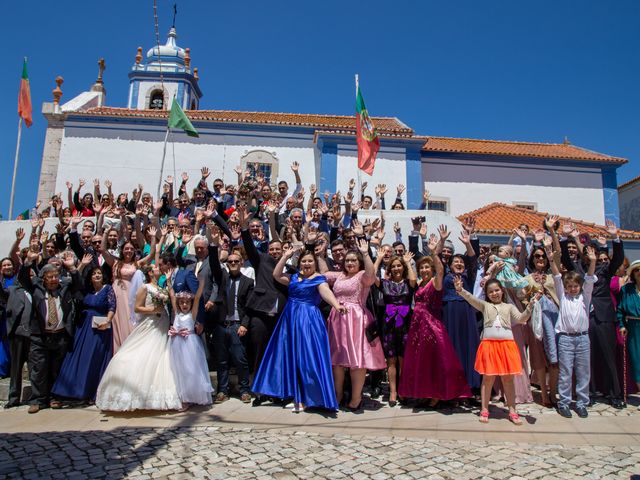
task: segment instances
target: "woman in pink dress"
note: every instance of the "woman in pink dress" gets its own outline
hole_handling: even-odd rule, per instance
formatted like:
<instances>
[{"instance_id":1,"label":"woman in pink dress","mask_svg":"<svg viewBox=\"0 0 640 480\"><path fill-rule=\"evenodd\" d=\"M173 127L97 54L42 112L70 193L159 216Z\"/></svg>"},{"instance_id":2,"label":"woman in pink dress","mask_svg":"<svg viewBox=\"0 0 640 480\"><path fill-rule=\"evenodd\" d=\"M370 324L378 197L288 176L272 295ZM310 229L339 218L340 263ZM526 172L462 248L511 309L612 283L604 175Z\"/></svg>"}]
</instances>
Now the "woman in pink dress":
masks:
<instances>
[{"instance_id":1,"label":"woman in pink dress","mask_svg":"<svg viewBox=\"0 0 640 480\"><path fill-rule=\"evenodd\" d=\"M125 242L122 246L119 260L108 252L108 233L107 229L103 235L102 254L106 262L113 268L113 282L112 286L116 297L116 311L112 321L113 337L113 351L114 355L132 331L135 326L136 315L133 308L136 293L144 281L144 275L137 269L147 264L154 258L156 247L156 228L152 226L148 229L152 237L150 254L139 260L135 261L135 246L129 241Z\"/></svg>"},{"instance_id":2,"label":"woman in pink dress","mask_svg":"<svg viewBox=\"0 0 640 480\"><path fill-rule=\"evenodd\" d=\"M375 281L375 273L374 266L368 253L368 243L362 238L358 243L358 250L350 250L346 255L344 261L344 272L325 272L325 276L339 302L346 307L347 311L344 315L332 308L328 321L328 332L337 402L342 400L346 368L350 373L352 393L350 402L345 406L352 411L360 410L362 404L362 392L365 380L366 370L381 370L387 367L379 337L368 342L366 328L376 321L365 305L369 290Z\"/></svg>"},{"instance_id":3,"label":"woman in pink dress","mask_svg":"<svg viewBox=\"0 0 640 480\"><path fill-rule=\"evenodd\" d=\"M464 371L456 353L452 342L442 321L442 284L445 270L438 255L448 235L446 228L440 228L440 242L433 234L429 241L430 256L422 257L417 263L418 272L421 280L414 297L415 304L405 349L404 363L399 386L399 395L403 397L422 399L430 399L429 407L433 408L442 400L471 397L472 393L464 375Z\"/></svg>"}]
</instances>

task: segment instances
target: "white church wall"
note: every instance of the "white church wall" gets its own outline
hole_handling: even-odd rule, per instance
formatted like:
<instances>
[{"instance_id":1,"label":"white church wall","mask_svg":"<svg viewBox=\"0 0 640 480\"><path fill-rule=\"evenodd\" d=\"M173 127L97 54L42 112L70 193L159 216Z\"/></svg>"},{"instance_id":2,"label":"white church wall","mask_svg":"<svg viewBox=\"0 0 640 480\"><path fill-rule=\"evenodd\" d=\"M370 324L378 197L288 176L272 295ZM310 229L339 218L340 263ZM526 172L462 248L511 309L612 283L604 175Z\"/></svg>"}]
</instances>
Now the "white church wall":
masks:
<instances>
[{"instance_id":1,"label":"white church wall","mask_svg":"<svg viewBox=\"0 0 640 480\"><path fill-rule=\"evenodd\" d=\"M56 181L56 192L66 192L65 181L70 180L76 189L78 178L86 179L85 191L93 191L92 182L93 178L112 179L114 193L130 192L140 183L155 196L158 184L165 131L161 127L146 125L132 125L112 123L67 122L61 148ZM188 186L194 187L199 179L201 166L207 166L211 172L209 183L218 176L228 183L236 184L237 176L234 170L245 154L254 150L264 150L278 159L278 179L287 181L292 187L296 181L290 166L295 160L301 164L300 173L305 189L312 183L317 183L316 149L311 135L291 134L280 136L271 133L205 129L199 128L200 138L191 138L181 133L172 134L173 141L168 141L163 178L174 173L174 154L175 158L175 173L179 177L182 172L188 172L190 179Z\"/></svg>"},{"instance_id":2,"label":"white church wall","mask_svg":"<svg viewBox=\"0 0 640 480\"><path fill-rule=\"evenodd\" d=\"M454 216L460 215L479 208L491 203L498 202L510 205L521 204L531 204L537 210L574 218L603 225L605 217L601 190L586 188L554 187L543 186L498 184L463 182L436 182L426 181L425 186L429 191L433 199L449 199L449 213Z\"/></svg>"},{"instance_id":3,"label":"white church wall","mask_svg":"<svg viewBox=\"0 0 640 480\"><path fill-rule=\"evenodd\" d=\"M375 200L375 186L379 184L386 184L388 191L385 196L385 201L387 208L391 208L397 193L396 188L398 184L406 184L406 156L404 148L393 148L387 147L379 151L376 159L374 171L372 176L360 171L360 181L369 183L365 194L369 195ZM336 188L344 195L348 189L348 183L351 178L358 180L357 153L357 147L353 146L339 146L337 160ZM407 206L406 189L402 196L404 205Z\"/></svg>"}]
</instances>

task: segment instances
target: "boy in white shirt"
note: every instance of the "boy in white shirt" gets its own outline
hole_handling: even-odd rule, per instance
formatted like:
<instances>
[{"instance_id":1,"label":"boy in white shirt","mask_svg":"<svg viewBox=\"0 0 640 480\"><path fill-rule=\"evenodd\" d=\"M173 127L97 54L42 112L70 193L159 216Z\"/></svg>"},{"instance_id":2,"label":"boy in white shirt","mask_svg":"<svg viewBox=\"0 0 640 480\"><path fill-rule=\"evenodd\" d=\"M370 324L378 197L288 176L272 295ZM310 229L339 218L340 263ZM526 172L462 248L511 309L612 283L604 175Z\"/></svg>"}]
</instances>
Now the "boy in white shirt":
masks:
<instances>
[{"instance_id":1,"label":"boy in white shirt","mask_svg":"<svg viewBox=\"0 0 640 480\"><path fill-rule=\"evenodd\" d=\"M588 270L583 280L579 273L572 271L561 275L558 266L554 260L550 245L545 244L545 250L549 259L557 296L560 303L558 320L555 328L557 336L559 369L558 390L559 394L558 413L565 418L573 417L569 407L572 396L572 377L575 372L576 380L576 412L579 417L584 418L588 416L587 407L589 403L590 359L590 344L588 332L589 326L589 313L593 289L597 278L594 274L596 263L596 255L594 247L586 247L586 256L589 262Z\"/></svg>"}]
</instances>

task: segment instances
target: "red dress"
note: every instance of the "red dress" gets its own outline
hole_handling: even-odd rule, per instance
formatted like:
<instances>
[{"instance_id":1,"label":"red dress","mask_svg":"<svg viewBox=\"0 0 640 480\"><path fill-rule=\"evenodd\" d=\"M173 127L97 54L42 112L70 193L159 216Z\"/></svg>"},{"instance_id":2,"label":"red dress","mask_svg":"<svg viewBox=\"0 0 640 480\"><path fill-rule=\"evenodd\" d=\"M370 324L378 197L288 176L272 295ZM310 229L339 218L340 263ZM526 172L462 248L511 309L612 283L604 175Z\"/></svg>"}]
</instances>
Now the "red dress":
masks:
<instances>
[{"instance_id":1,"label":"red dress","mask_svg":"<svg viewBox=\"0 0 640 480\"><path fill-rule=\"evenodd\" d=\"M458 398L471 397L471 391L466 381L463 369L456 353L452 342L442 321L442 291L435 290L432 281L419 288L415 294L415 305L409 330L407 343L405 349L404 361L398 393L403 397L414 398L432 398L442 400L449 400Z\"/></svg>"}]
</instances>

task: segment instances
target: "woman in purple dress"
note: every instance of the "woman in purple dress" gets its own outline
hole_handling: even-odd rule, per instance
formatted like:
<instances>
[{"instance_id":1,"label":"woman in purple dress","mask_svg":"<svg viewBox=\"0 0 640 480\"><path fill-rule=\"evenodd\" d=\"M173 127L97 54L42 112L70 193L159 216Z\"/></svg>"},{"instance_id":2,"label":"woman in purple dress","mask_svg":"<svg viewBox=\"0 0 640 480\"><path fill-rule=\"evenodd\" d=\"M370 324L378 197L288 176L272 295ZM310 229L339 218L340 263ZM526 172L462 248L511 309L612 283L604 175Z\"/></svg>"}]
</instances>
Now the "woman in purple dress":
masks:
<instances>
[{"instance_id":1,"label":"woman in purple dress","mask_svg":"<svg viewBox=\"0 0 640 480\"><path fill-rule=\"evenodd\" d=\"M462 366L457 356L452 342L442 321L442 290L444 270L439 254L448 235L446 227L440 227L440 242L433 234L428 242L431 256L421 257L417 264L418 271L421 281L415 294L415 304L405 350L404 363L398 393L403 397L422 399L430 399L429 407L433 408L442 400L471 397L471 391L467 383Z\"/></svg>"},{"instance_id":2,"label":"woman in purple dress","mask_svg":"<svg viewBox=\"0 0 640 480\"><path fill-rule=\"evenodd\" d=\"M385 310L382 328L382 341L383 349L387 362L387 369L389 384L389 406L394 407L397 403L397 381L402 369L404 352L411 315L411 303L417 279L411 264L413 253L407 252L402 257L394 255L389 262L386 274L388 278L382 279L376 278L376 284L382 292L385 305ZM375 271L377 271L381 260L380 255L376 262Z\"/></svg>"},{"instance_id":3,"label":"woman in purple dress","mask_svg":"<svg viewBox=\"0 0 640 480\"><path fill-rule=\"evenodd\" d=\"M366 307L366 300L371 286L375 281L375 271L373 263L368 253L368 243L362 238L358 243L358 250L349 250L344 259L344 272L325 272L324 274L337 299L346 309L346 314L341 314L337 309L332 309L328 321L328 331L335 388L338 402L342 401L345 370L349 370L351 382L351 396L346 408L352 411L360 410L362 403L362 390L365 382L366 370L384 370L386 364L380 340L376 338L369 342L366 333L367 328L375 323L374 317Z\"/></svg>"}]
</instances>

